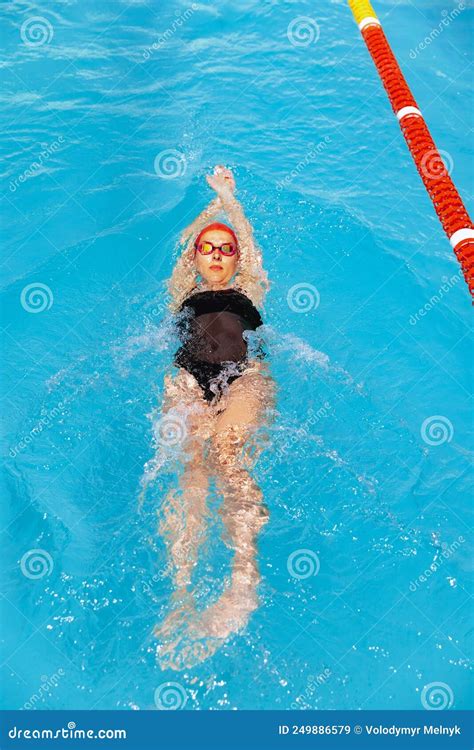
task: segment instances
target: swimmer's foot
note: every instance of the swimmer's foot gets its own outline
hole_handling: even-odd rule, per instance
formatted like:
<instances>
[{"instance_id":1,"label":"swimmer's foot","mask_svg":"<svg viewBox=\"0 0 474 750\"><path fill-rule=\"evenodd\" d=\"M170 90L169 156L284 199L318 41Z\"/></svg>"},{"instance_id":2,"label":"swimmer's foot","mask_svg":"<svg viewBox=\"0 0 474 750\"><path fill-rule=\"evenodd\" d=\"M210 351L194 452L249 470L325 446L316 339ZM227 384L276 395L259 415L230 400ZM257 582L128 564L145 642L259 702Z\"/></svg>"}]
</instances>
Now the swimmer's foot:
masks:
<instances>
[{"instance_id":1,"label":"swimmer's foot","mask_svg":"<svg viewBox=\"0 0 474 750\"><path fill-rule=\"evenodd\" d=\"M189 669L211 657L223 644L222 639L211 638L207 638L200 640L195 640L189 637L189 634L184 633L178 638L172 642L157 646L157 661L162 670L171 669L175 671L180 671L184 669Z\"/></svg>"},{"instance_id":2,"label":"swimmer's foot","mask_svg":"<svg viewBox=\"0 0 474 750\"><path fill-rule=\"evenodd\" d=\"M182 592L176 591L173 596L173 603L172 608L165 619L155 630L155 635L159 638L160 642L157 647L157 661L162 670L171 669L177 671L191 668L208 658L222 645L222 640L207 637L203 639L192 635L193 624L198 617L193 597L188 591Z\"/></svg>"},{"instance_id":3,"label":"swimmer's foot","mask_svg":"<svg viewBox=\"0 0 474 750\"><path fill-rule=\"evenodd\" d=\"M253 611L258 608L259 602L256 587L259 579L250 579L242 572L238 571L233 573L231 586L223 593L219 599L191 622L189 628L191 637L226 639L231 635L245 628Z\"/></svg>"},{"instance_id":4,"label":"swimmer's foot","mask_svg":"<svg viewBox=\"0 0 474 750\"><path fill-rule=\"evenodd\" d=\"M189 621L194 616L195 610L195 606L192 594L185 588L175 590L171 597L171 608L164 620L155 626L154 635L161 640L165 641L172 640L176 640L177 633L185 628Z\"/></svg>"},{"instance_id":5,"label":"swimmer's foot","mask_svg":"<svg viewBox=\"0 0 474 750\"><path fill-rule=\"evenodd\" d=\"M185 587L177 590L171 595L171 608L164 620L155 627L154 634L160 642L157 648L157 661L162 670L170 669L177 670L185 669L193 659L193 651L189 639L187 627L190 620L195 612L194 599Z\"/></svg>"}]
</instances>

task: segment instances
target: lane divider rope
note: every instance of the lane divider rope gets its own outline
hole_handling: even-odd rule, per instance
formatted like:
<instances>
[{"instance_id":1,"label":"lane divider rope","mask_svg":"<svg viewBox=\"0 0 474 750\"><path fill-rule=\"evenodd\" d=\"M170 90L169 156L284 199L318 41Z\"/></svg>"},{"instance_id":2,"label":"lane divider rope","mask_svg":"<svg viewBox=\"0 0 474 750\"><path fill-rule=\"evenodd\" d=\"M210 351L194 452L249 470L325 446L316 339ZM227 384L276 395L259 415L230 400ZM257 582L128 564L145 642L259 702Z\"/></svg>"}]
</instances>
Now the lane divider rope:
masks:
<instances>
[{"instance_id":1,"label":"lane divider rope","mask_svg":"<svg viewBox=\"0 0 474 750\"><path fill-rule=\"evenodd\" d=\"M474 297L474 226L429 131L423 116L406 81L384 33L382 26L369 0L347 0L379 74L418 171L434 206L436 212L459 262L465 279L472 296Z\"/></svg>"}]
</instances>

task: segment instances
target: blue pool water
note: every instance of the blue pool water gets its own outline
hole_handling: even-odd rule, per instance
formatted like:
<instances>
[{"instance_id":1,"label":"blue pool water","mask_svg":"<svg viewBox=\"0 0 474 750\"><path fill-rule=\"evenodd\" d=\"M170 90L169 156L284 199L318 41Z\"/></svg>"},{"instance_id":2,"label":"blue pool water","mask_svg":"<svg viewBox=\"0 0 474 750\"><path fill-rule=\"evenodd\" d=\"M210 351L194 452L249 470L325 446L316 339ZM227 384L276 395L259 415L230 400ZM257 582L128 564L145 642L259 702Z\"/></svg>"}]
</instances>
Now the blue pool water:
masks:
<instances>
[{"instance_id":1,"label":"blue pool water","mask_svg":"<svg viewBox=\"0 0 474 750\"><path fill-rule=\"evenodd\" d=\"M441 696L441 705L468 708L471 555L468 540L471 447L469 326L470 300L455 259L412 162L364 44L345 2L168 2L86 2L6 4L4 32L3 162L2 223L8 230L3 263L3 404L6 465L2 510L2 549L6 570L2 591L2 703L3 707L152 709L168 681L184 709L393 708L417 709ZM267 345L279 394L269 445L254 469L272 517L259 538L261 605L246 629L198 666L178 672L157 667L153 627L166 612L171 588L155 510L177 478L175 470L164 466L140 512L138 501L145 463L153 456L153 426L176 341L163 311L164 284L174 266L176 235L212 197L203 176L217 162L234 168L241 199L253 225L272 284L264 310ZM383 25L462 196L472 211L472 170L469 59L473 12L468 6L433 36L446 14L446 3L377 1ZM202 599L212 598L230 562L213 533L198 571ZM288 26L304 15L312 38L287 36ZM174 153L176 176L158 173L166 151ZM301 283L306 288L297 305L288 305L289 291ZM297 577L289 572L289 559L298 561Z\"/></svg>"}]
</instances>

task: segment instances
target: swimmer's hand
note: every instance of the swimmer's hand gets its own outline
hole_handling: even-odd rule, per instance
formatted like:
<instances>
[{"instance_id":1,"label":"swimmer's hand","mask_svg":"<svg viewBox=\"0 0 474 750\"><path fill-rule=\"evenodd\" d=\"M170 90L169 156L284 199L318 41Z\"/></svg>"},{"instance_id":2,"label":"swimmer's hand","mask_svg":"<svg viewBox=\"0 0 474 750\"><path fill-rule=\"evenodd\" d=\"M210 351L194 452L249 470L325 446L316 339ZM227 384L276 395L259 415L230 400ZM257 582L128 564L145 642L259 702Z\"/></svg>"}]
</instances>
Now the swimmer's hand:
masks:
<instances>
[{"instance_id":1,"label":"swimmer's hand","mask_svg":"<svg viewBox=\"0 0 474 750\"><path fill-rule=\"evenodd\" d=\"M234 193L236 185L234 176L231 170L223 166L216 166L214 170L214 174L205 176L210 187L214 189L219 197L224 200L227 198L232 197Z\"/></svg>"}]
</instances>

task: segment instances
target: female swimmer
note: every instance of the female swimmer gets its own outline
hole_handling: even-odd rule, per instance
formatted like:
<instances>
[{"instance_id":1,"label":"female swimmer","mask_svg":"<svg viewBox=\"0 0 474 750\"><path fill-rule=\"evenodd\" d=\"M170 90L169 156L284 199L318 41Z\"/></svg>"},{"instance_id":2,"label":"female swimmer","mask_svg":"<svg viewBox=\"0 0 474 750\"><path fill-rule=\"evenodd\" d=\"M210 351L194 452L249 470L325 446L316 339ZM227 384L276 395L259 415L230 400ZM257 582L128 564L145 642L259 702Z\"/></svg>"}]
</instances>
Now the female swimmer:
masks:
<instances>
[{"instance_id":1,"label":"female swimmer","mask_svg":"<svg viewBox=\"0 0 474 750\"><path fill-rule=\"evenodd\" d=\"M162 642L158 652L163 665L179 669L209 655L227 636L245 626L251 613L258 606L257 587L259 576L256 554L256 538L269 515L262 498L262 492L249 472L261 447L258 443L249 448L258 427L267 424L274 403L275 389L261 346L252 356L245 332L255 330L263 323L257 305L261 305L269 284L251 228L235 195L235 182L231 170L218 166L206 180L216 193L214 200L182 234L183 249L168 284L181 344L174 360L177 374L165 376L165 390L162 414L182 421L184 466L177 492L170 492L161 511L160 531L167 545L175 589L171 611L155 632ZM191 588L193 570L197 563L199 548L205 536L209 480L212 475L223 497L220 512L225 529L225 539L234 552L230 580L217 601L200 613L196 609ZM207 639L207 649L200 655L189 645L193 639ZM178 641L187 640L187 655L178 656ZM223 211L233 227L213 221Z\"/></svg>"}]
</instances>

